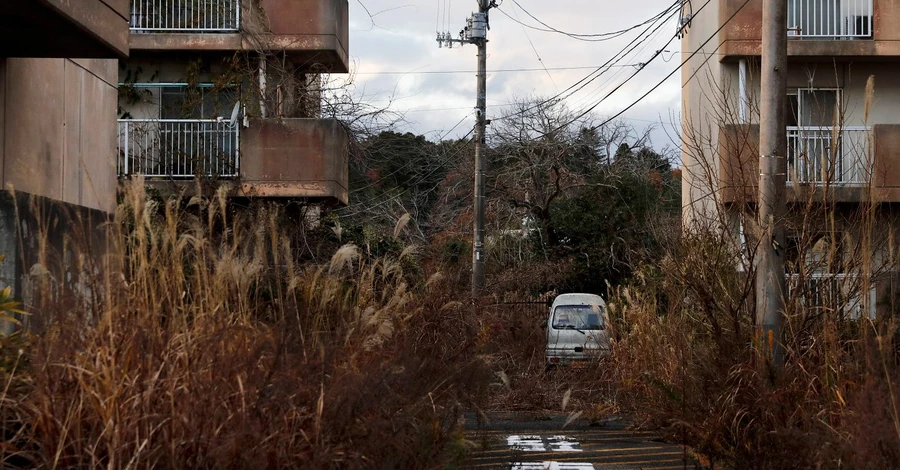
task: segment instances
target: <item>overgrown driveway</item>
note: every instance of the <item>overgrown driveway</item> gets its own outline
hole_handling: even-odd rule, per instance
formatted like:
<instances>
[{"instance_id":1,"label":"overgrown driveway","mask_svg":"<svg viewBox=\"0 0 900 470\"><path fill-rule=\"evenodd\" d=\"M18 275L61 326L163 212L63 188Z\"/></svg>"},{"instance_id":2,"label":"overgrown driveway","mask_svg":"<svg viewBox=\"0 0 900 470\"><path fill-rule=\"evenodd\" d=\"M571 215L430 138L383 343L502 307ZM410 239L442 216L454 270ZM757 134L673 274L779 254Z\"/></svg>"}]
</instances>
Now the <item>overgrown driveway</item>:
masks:
<instances>
[{"instance_id":1,"label":"overgrown driveway","mask_svg":"<svg viewBox=\"0 0 900 470\"><path fill-rule=\"evenodd\" d=\"M473 449L466 460L466 468L529 470L652 469L700 469L686 447L662 442L657 433L630 429L628 421L620 416L593 422L579 418L566 426L567 415L516 412L512 413L496 412L487 414L487 419L480 419L473 413L467 414L465 423L466 437Z\"/></svg>"}]
</instances>

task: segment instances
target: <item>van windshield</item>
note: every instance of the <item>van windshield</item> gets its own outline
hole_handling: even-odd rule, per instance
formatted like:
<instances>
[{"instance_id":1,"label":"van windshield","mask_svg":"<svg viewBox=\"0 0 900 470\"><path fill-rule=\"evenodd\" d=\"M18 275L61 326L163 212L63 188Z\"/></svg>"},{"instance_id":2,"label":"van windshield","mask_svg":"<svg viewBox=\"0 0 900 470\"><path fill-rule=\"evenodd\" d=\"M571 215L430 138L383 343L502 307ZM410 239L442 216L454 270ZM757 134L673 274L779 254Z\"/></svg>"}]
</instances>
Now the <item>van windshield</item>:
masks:
<instances>
[{"instance_id":1,"label":"van windshield","mask_svg":"<svg viewBox=\"0 0 900 470\"><path fill-rule=\"evenodd\" d=\"M602 311L602 307L598 305L560 305L555 308L552 321L552 327L556 329L597 330L601 330L603 326Z\"/></svg>"}]
</instances>

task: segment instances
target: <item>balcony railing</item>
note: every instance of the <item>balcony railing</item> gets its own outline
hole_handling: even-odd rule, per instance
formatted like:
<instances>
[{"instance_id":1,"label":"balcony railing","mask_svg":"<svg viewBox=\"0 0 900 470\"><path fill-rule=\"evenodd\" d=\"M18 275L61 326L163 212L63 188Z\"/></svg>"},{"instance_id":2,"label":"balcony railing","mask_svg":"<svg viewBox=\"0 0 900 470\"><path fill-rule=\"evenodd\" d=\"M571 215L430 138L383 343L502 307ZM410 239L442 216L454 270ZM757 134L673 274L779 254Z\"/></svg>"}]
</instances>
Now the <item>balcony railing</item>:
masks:
<instances>
[{"instance_id":1,"label":"balcony railing","mask_svg":"<svg viewBox=\"0 0 900 470\"><path fill-rule=\"evenodd\" d=\"M133 32L173 32L196 33L234 32L240 29L240 0L131 0L131 10L130 27Z\"/></svg>"},{"instance_id":2,"label":"balcony railing","mask_svg":"<svg viewBox=\"0 0 900 470\"><path fill-rule=\"evenodd\" d=\"M846 127L838 129L832 127L806 126L806 127L787 127L788 155L788 183L793 183L823 185L827 184L864 185L871 181L870 158L870 130L865 127Z\"/></svg>"},{"instance_id":3,"label":"balcony railing","mask_svg":"<svg viewBox=\"0 0 900 470\"><path fill-rule=\"evenodd\" d=\"M787 277L788 295L798 300L798 305L806 309L811 309L816 313L835 315L839 318L857 320L863 317L874 318L876 295L874 283L865 294L868 298L863 302L864 298L862 294L862 279L859 275L843 273L814 273L803 276L795 274Z\"/></svg>"},{"instance_id":4,"label":"balcony railing","mask_svg":"<svg viewBox=\"0 0 900 470\"><path fill-rule=\"evenodd\" d=\"M128 119L118 121L118 159L117 166L119 177L140 174L150 177L182 178L207 177L224 178L237 176L239 168L239 127L228 121L213 119L176 120Z\"/></svg>"},{"instance_id":5,"label":"balcony railing","mask_svg":"<svg viewBox=\"0 0 900 470\"><path fill-rule=\"evenodd\" d=\"M867 38L872 36L873 0L788 0L788 21L789 35L801 38L836 39Z\"/></svg>"}]
</instances>

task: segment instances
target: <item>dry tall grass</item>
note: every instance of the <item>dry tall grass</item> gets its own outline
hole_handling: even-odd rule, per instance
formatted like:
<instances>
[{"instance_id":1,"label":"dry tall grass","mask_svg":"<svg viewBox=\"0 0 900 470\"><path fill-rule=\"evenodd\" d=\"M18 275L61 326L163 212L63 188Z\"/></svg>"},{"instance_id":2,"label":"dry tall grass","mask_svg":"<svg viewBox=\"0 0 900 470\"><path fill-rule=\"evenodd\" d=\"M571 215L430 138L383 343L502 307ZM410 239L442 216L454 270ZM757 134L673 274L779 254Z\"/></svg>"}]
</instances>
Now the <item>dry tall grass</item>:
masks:
<instances>
[{"instance_id":1,"label":"dry tall grass","mask_svg":"<svg viewBox=\"0 0 900 470\"><path fill-rule=\"evenodd\" d=\"M671 439L688 444L715 463L726 468L897 468L900 464L900 418L896 408L900 383L896 313L883 307L877 319L852 320L839 314L835 304L815 310L801 300L805 293L794 291L787 300L785 346L787 358L783 368L776 369L760 355L754 326L753 275L733 269L737 256L730 241L710 234L685 236L660 266L643 270L636 284L619 290L610 303L619 336L608 371L617 385L616 405L667 430ZM851 271L860 265L843 266Z\"/></svg>"},{"instance_id":2,"label":"dry tall grass","mask_svg":"<svg viewBox=\"0 0 900 470\"><path fill-rule=\"evenodd\" d=\"M0 449L3 466L54 468L336 468L423 468L446 457L445 443L456 429L459 411L482 391L485 377L471 345L476 329L465 305L450 302L453 296L436 272L426 279L410 276L403 267L416 257L411 248L396 258L368 259L352 246L343 246L323 265L297 265L290 234L284 231L280 212L274 208L242 214L231 211L223 193L209 199L157 201L147 197L139 180L128 188L110 226L107 253L76 253L75 258L102 259L106 269L84 270L77 289L50 274L53 269L36 269L33 313L44 323L24 353L23 367L3 370L2 417L5 443Z\"/></svg>"}]
</instances>

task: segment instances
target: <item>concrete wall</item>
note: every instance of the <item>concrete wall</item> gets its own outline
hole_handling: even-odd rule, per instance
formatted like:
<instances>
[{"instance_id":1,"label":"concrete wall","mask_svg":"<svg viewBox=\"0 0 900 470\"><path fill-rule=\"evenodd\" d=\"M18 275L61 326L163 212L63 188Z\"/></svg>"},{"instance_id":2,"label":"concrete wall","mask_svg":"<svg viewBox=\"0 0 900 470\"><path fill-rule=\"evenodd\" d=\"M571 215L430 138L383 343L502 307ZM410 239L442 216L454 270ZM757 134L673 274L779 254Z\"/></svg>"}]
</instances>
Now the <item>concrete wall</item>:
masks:
<instances>
[{"instance_id":1,"label":"concrete wall","mask_svg":"<svg viewBox=\"0 0 900 470\"><path fill-rule=\"evenodd\" d=\"M241 33L132 33L129 40L130 49L136 54L164 51L187 51L224 54L238 50L283 52L297 62L308 66L319 65L333 73L345 73L349 71L349 9L347 0L259 0L260 9L250 8L258 3L245 1L242 5Z\"/></svg>"},{"instance_id":2,"label":"concrete wall","mask_svg":"<svg viewBox=\"0 0 900 470\"><path fill-rule=\"evenodd\" d=\"M0 3L0 57L54 57L111 58L128 56L128 30L129 0L6 0Z\"/></svg>"},{"instance_id":3,"label":"concrete wall","mask_svg":"<svg viewBox=\"0 0 900 470\"><path fill-rule=\"evenodd\" d=\"M117 60L87 59L10 59L0 59L0 174L4 187L11 186L17 191L111 213L115 206L115 184L116 96Z\"/></svg>"},{"instance_id":4,"label":"concrete wall","mask_svg":"<svg viewBox=\"0 0 900 470\"><path fill-rule=\"evenodd\" d=\"M249 127L241 131L241 178L237 195L251 197L287 197L329 199L345 205L348 200L348 136L338 121L323 119L284 119L280 120L252 119Z\"/></svg>"},{"instance_id":5,"label":"concrete wall","mask_svg":"<svg viewBox=\"0 0 900 470\"><path fill-rule=\"evenodd\" d=\"M682 69L682 131L684 135L682 147L682 208L685 228L708 223L718 218L715 196L718 185L718 167L715 163L718 149L716 143L719 121L718 111L713 106L724 82L722 67L717 54L718 39L714 38L705 47L701 44L715 34L718 24L720 4L714 1L709 3L692 20L688 31L682 40L682 60L689 60ZM692 58L687 58L696 50Z\"/></svg>"},{"instance_id":6,"label":"concrete wall","mask_svg":"<svg viewBox=\"0 0 900 470\"><path fill-rule=\"evenodd\" d=\"M790 39L788 46L788 55L798 57L820 57L861 58L877 56L888 57L900 57L900 0L873 0L873 22L872 38L868 39L837 40L829 39ZM721 59L725 60L731 57L748 56L759 56L761 49L762 0L751 0L744 6L745 0L717 0L721 7L718 20L721 25L730 17L734 16L721 32Z\"/></svg>"},{"instance_id":7,"label":"concrete wall","mask_svg":"<svg viewBox=\"0 0 900 470\"><path fill-rule=\"evenodd\" d=\"M7 256L0 266L0 288L12 287L14 298L24 304L24 310L33 314L19 318L28 329L39 331L46 320L42 316L45 312L66 313L66 307L75 302L89 301L93 289L103 289L99 282L87 282L91 277L96 281L103 278L100 274L115 260L107 255L107 228L108 215L99 211L57 202L47 198L20 193L13 196L8 193L0 193L0 254ZM8 333L14 330L14 325L0 321L0 333Z\"/></svg>"}]
</instances>

